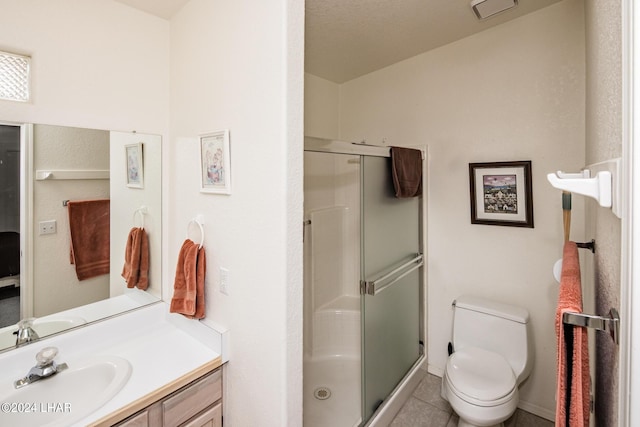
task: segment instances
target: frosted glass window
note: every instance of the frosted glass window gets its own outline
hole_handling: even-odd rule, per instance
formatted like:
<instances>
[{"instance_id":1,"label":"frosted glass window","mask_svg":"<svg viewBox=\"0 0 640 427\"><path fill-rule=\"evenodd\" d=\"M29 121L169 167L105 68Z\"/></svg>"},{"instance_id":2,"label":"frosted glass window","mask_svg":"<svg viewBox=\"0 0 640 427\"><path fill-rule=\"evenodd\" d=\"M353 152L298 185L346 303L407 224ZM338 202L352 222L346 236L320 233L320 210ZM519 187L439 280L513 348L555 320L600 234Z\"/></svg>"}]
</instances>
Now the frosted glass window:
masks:
<instances>
[{"instance_id":1,"label":"frosted glass window","mask_svg":"<svg viewBox=\"0 0 640 427\"><path fill-rule=\"evenodd\" d=\"M30 57L22 56L8 53L0 51L0 99L16 101L29 101L29 85L30 63Z\"/></svg>"}]
</instances>

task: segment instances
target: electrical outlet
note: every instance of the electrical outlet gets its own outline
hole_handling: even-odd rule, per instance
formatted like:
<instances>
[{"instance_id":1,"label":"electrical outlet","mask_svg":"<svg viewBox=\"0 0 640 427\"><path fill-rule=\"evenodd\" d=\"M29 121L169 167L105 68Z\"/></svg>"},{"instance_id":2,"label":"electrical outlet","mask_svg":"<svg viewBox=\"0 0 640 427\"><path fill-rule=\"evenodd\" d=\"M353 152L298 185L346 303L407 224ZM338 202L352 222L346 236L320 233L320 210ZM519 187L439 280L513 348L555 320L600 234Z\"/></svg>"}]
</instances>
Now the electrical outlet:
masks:
<instances>
[{"instance_id":1,"label":"electrical outlet","mask_svg":"<svg viewBox=\"0 0 640 427\"><path fill-rule=\"evenodd\" d=\"M226 295L229 295L228 289L229 285L229 270L223 267L220 267L220 292Z\"/></svg>"},{"instance_id":2,"label":"electrical outlet","mask_svg":"<svg viewBox=\"0 0 640 427\"><path fill-rule=\"evenodd\" d=\"M55 234L56 232L56 220L49 220L47 221L43 221L39 222L39 233L40 235L51 234Z\"/></svg>"}]
</instances>

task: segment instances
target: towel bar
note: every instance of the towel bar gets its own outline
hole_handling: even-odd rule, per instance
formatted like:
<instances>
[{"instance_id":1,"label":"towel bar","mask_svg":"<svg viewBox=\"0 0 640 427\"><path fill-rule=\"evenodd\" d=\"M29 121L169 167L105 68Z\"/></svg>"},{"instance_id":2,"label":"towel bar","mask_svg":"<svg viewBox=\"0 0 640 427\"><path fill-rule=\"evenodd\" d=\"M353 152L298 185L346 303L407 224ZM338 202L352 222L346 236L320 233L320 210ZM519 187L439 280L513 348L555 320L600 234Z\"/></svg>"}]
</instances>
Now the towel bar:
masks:
<instances>
[{"instance_id":1,"label":"towel bar","mask_svg":"<svg viewBox=\"0 0 640 427\"><path fill-rule=\"evenodd\" d=\"M619 344L620 324L620 319L618 311L614 308L612 308L609 313L609 317L597 316L579 313L574 313L564 312L562 319L564 324L583 327L591 328L602 331L608 331L616 344Z\"/></svg>"},{"instance_id":2,"label":"towel bar","mask_svg":"<svg viewBox=\"0 0 640 427\"><path fill-rule=\"evenodd\" d=\"M144 205L134 211L133 216L133 222L135 227L135 224L136 214L138 214L140 218L141 223L140 228L143 229L145 228L145 216L148 212L148 208Z\"/></svg>"},{"instance_id":3,"label":"towel bar","mask_svg":"<svg viewBox=\"0 0 640 427\"><path fill-rule=\"evenodd\" d=\"M203 247L205 238L204 227L203 228L204 223L204 219L203 215L197 215L196 217L191 219L188 224L187 227L187 238L189 238L189 226L192 224L196 224L198 227L201 235L201 239L198 247L199 249Z\"/></svg>"},{"instance_id":4,"label":"towel bar","mask_svg":"<svg viewBox=\"0 0 640 427\"><path fill-rule=\"evenodd\" d=\"M424 265L423 254L417 254L416 257L407 262L381 277L373 281L360 281L360 293L362 294L375 295L390 286L416 269ZM392 278L394 279L389 282L382 285L382 282ZM407 267L411 267L408 270ZM397 274L401 272L403 274Z\"/></svg>"},{"instance_id":5,"label":"towel bar","mask_svg":"<svg viewBox=\"0 0 640 427\"><path fill-rule=\"evenodd\" d=\"M583 248L588 249L593 253L595 254L596 250L595 243L596 243L595 239L593 239L589 242L586 242L582 243L576 242L576 246L579 248Z\"/></svg>"}]
</instances>

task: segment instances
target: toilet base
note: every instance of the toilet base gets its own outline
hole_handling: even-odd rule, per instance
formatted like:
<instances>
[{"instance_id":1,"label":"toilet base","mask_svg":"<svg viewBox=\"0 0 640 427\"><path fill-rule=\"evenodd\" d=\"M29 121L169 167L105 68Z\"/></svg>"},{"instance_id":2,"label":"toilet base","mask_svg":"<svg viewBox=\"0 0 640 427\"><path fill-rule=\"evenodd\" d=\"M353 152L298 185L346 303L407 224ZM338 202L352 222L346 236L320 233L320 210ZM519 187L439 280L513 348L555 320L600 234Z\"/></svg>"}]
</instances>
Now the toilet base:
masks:
<instances>
[{"instance_id":1,"label":"toilet base","mask_svg":"<svg viewBox=\"0 0 640 427\"><path fill-rule=\"evenodd\" d=\"M467 422L460 418L458 423L458 427L478 427L478 426ZM500 423L492 426L487 426L490 427L504 427L504 423Z\"/></svg>"},{"instance_id":2,"label":"toilet base","mask_svg":"<svg viewBox=\"0 0 640 427\"><path fill-rule=\"evenodd\" d=\"M510 398L499 405L491 407L480 407L472 405L462 399L449 389L448 378L445 371L441 385L441 395L444 400L448 401L454 411L459 417L458 427L504 427L504 421L513 415L516 409L519 398L518 388L515 388ZM476 423L469 422L470 420Z\"/></svg>"}]
</instances>

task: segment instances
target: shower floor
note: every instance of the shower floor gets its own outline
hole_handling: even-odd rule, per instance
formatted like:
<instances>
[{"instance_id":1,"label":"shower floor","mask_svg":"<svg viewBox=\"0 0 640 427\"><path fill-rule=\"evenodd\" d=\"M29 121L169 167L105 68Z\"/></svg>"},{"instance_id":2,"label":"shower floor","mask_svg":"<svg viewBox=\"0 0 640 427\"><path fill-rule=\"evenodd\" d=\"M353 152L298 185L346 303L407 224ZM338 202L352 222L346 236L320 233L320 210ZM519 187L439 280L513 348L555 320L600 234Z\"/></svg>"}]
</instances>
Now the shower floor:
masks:
<instances>
[{"instance_id":1,"label":"shower floor","mask_svg":"<svg viewBox=\"0 0 640 427\"><path fill-rule=\"evenodd\" d=\"M342 356L317 359L304 361L304 427L329 427L342 426L349 427L359 425L361 418L361 402L360 359ZM330 397L323 400L317 399L315 391L320 388L330 390ZM318 394L322 397L327 395L323 389Z\"/></svg>"}]
</instances>

